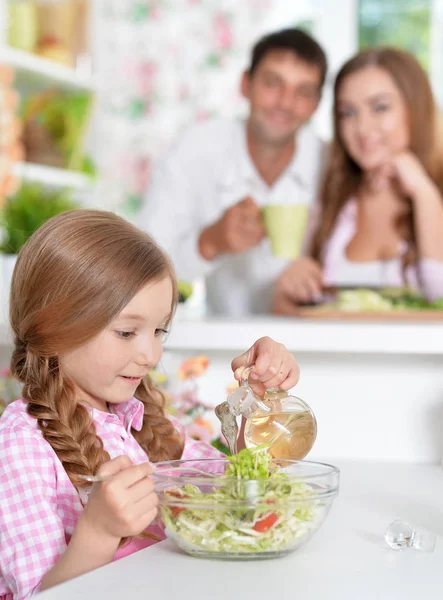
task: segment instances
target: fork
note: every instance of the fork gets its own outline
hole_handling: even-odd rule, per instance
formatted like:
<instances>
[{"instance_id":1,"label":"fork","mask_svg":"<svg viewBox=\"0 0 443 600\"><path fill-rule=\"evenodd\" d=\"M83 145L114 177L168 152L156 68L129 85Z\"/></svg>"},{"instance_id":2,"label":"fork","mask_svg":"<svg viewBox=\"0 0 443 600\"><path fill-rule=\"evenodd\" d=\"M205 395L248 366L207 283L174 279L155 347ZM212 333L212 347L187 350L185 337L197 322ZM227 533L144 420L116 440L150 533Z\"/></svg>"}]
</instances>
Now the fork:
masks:
<instances>
[{"instance_id":1,"label":"fork","mask_svg":"<svg viewBox=\"0 0 443 600\"><path fill-rule=\"evenodd\" d=\"M113 477L115 475L88 475L78 474L77 477L85 481L92 483L98 483L103 482ZM218 475L206 472L199 469L188 467L177 467L172 469L175 472L179 471L186 472L191 472L200 474L206 477L216 478ZM155 471L149 476L155 477L156 475ZM171 477L175 477L172 474Z\"/></svg>"}]
</instances>

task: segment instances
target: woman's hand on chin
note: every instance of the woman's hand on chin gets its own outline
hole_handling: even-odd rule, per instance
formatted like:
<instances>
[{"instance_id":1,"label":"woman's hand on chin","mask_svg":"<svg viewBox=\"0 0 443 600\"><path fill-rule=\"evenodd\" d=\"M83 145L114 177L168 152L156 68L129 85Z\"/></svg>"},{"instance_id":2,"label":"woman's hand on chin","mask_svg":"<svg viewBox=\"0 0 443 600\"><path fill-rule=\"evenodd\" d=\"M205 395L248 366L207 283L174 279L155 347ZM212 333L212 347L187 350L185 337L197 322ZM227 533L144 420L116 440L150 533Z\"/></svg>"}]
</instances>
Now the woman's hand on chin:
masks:
<instances>
[{"instance_id":1,"label":"woman's hand on chin","mask_svg":"<svg viewBox=\"0 0 443 600\"><path fill-rule=\"evenodd\" d=\"M386 163L375 169L367 175L367 181L370 189L376 192L384 189L391 184L398 184L400 192L414 201L419 198L426 198L430 191L433 193L439 193L438 189L415 154L410 151L403 151L391 157Z\"/></svg>"}]
</instances>

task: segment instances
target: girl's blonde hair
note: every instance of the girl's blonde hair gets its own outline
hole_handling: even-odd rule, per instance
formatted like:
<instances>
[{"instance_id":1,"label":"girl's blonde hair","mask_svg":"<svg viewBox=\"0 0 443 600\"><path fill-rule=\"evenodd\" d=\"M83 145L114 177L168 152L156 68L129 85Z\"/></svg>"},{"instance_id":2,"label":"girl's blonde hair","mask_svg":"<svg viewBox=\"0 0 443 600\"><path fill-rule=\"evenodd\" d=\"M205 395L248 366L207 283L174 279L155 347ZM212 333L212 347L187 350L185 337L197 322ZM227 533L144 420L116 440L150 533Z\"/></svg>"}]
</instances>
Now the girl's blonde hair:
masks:
<instances>
[{"instance_id":1,"label":"girl's blonde hair","mask_svg":"<svg viewBox=\"0 0 443 600\"><path fill-rule=\"evenodd\" d=\"M342 84L348 76L365 68L374 66L382 68L392 77L406 104L410 131L410 149L418 158L433 181L443 192L443 152L441 135L441 123L438 111L427 76L417 60L407 52L391 48L375 48L360 52L343 66L337 75L334 88L334 104L333 113L334 131L329 164L320 195L320 220L312 241L311 254L317 261L322 262L324 246L331 235L341 211L350 198L356 196L362 181L362 171L347 152L340 134L340 122L338 106L338 97ZM397 224L402 236L409 244L409 250L404 259L404 269L417 259L412 208Z\"/></svg>"},{"instance_id":2,"label":"girl's blonde hair","mask_svg":"<svg viewBox=\"0 0 443 600\"><path fill-rule=\"evenodd\" d=\"M60 369L58 356L84 344L105 328L122 310L139 290L148 283L169 277L174 287L171 316L176 306L177 290L173 268L168 258L150 237L115 214L92 210L76 210L59 215L46 222L30 239L20 252L13 276L10 301L10 317L15 346L11 361L12 372L23 385L23 397L28 403L28 414L35 418L44 438L53 448L74 485L80 487L86 484L76 475L96 473L100 465L109 459L87 409L75 401L73 384ZM142 430L131 432L152 461L181 458L183 442L164 413L164 397L147 376L138 387L134 395L145 405Z\"/></svg>"}]
</instances>

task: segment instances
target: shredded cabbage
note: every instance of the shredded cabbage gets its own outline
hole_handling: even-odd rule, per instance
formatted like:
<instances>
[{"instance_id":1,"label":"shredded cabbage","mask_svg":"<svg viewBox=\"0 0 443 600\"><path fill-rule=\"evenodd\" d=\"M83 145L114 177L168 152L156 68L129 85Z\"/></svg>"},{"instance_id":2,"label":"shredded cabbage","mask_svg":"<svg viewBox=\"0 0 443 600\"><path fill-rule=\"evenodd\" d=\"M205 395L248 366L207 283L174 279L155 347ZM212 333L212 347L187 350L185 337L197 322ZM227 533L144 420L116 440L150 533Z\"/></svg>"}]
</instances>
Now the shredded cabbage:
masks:
<instances>
[{"instance_id":1,"label":"shredded cabbage","mask_svg":"<svg viewBox=\"0 0 443 600\"><path fill-rule=\"evenodd\" d=\"M364 289L343 290L338 293L337 301L332 305L341 310L351 312L383 312L411 310L443 310L443 297L432 302L429 302L419 294L413 291L406 289L387 289L379 291Z\"/></svg>"},{"instance_id":2,"label":"shredded cabbage","mask_svg":"<svg viewBox=\"0 0 443 600\"><path fill-rule=\"evenodd\" d=\"M383 298L380 294L371 290L358 289L354 290L341 291L338 298L337 305L340 310L353 312L370 311L389 311L393 309L392 303L387 299Z\"/></svg>"},{"instance_id":3,"label":"shredded cabbage","mask_svg":"<svg viewBox=\"0 0 443 600\"><path fill-rule=\"evenodd\" d=\"M167 534L190 551L199 552L237 554L272 552L281 551L296 545L299 540L318 526L324 515L325 506L312 497L314 492L309 485L293 481L284 473L271 470L271 457L264 446L252 449L246 449L231 457L226 473L218 479L218 487L206 492L190 484L164 492L173 498L172 505L162 505L161 511Z\"/></svg>"}]
</instances>

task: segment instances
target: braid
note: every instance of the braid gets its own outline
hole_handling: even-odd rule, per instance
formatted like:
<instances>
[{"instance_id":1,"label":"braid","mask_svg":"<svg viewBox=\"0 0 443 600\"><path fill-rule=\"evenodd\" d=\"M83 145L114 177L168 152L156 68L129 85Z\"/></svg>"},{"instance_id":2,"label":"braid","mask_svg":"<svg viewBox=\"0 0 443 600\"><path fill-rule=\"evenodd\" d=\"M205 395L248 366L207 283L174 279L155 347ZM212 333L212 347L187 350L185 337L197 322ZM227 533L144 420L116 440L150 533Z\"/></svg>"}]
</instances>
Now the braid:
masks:
<instances>
[{"instance_id":1,"label":"braid","mask_svg":"<svg viewBox=\"0 0 443 600\"><path fill-rule=\"evenodd\" d=\"M29 352L24 344L17 340L11 360L11 372L23 385L22 395L28 404L28 414L36 419L40 430L44 438L54 450L73 484L77 487L88 485L75 475L96 473L101 464L110 459L109 455L104 449L102 440L96 433L94 424L86 408L79 403L75 403L74 392L69 381L64 380L59 368L57 357L51 358L38 357ZM174 426L164 413L165 398L162 392L154 386L148 375L138 387L135 395L144 405L143 425L140 431L132 430L132 434L148 455L152 462L177 459L181 457L184 444Z\"/></svg>"},{"instance_id":2,"label":"braid","mask_svg":"<svg viewBox=\"0 0 443 600\"><path fill-rule=\"evenodd\" d=\"M51 446L61 462L68 476L75 487L88 487L89 483L77 477L77 475L95 474L102 463L111 459L105 450L101 438L97 435L94 424L86 408L79 403L75 402L74 391L71 384L64 380L59 369L57 358L51 359L33 356L27 349L25 344L16 342L11 361L11 371L23 384L22 396L27 402L27 413L37 420L38 426L44 438ZM153 539L159 542L161 538L157 535L147 531L142 533L137 537ZM132 538L121 538L119 548L129 543Z\"/></svg>"},{"instance_id":3,"label":"braid","mask_svg":"<svg viewBox=\"0 0 443 600\"><path fill-rule=\"evenodd\" d=\"M23 397L27 402L27 413L37 420L38 426L44 438L54 450L73 484L77 487L88 485L76 475L96 473L100 465L110 459L109 455L104 449L102 441L96 433L95 427L87 410L83 405L75 402L74 391L71 384L64 380L59 368L57 358L38 357L27 351L25 345L18 343L11 359L11 368L13 373L23 384Z\"/></svg>"},{"instance_id":4,"label":"braid","mask_svg":"<svg viewBox=\"0 0 443 600\"><path fill-rule=\"evenodd\" d=\"M138 431L133 430L132 432L137 441L146 452L152 462L158 462L164 460L168 460L179 459L182 454L184 444L172 423L164 414L165 397L163 393L154 386L149 376L146 376L137 389L135 395L144 405L144 415L142 429Z\"/></svg>"}]
</instances>

